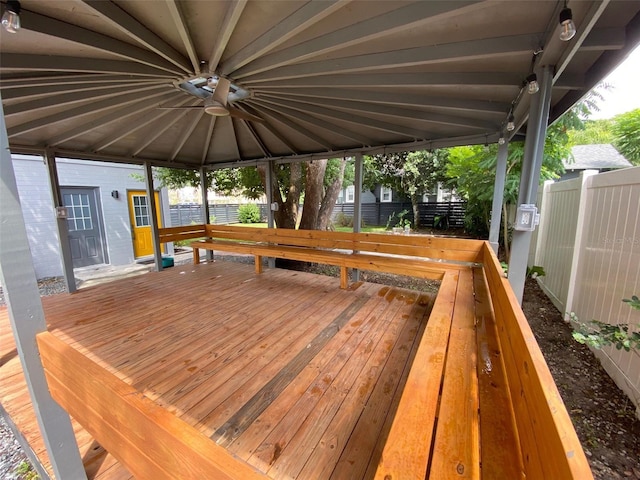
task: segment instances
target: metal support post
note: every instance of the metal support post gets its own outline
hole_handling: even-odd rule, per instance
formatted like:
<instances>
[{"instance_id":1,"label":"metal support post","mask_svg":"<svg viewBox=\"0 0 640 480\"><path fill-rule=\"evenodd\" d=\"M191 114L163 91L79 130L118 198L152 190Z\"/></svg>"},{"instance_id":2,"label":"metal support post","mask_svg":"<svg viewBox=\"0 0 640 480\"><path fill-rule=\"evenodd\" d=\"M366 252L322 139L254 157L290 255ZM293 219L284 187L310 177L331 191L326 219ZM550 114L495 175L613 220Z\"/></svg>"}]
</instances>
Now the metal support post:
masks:
<instances>
[{"instance_id":1,"label":"metal support post","mask_svg":"<svg viewBox=\"0 0 640 480\"><path fill-rule=\"evenodd\" d=\"M0 279L6 298L9 316L19 356L32 404L44 443L56 478L85 480L87 479L69 415L51 398L36 343L36 335L47 330L44 314L38 288L19 198L1 101L0 102L0 206Z\"/></svg>"},{"instance_id":2,"label":"metal support post","mask_svg":"<svg viewBox=\"0 0 640 480\"><path fill-rule=\"evenodd\" d=\"M497 155L496 174L494 184L494 190L490 226L489 241L496 254L498 253L499 237L504 190L508 153L508 142L499 146Z\"/></svg>"},{"instance_id":3,"label":"metal support post","mask_svg":"<svg viewBox=\"0 0 640 480\"><path fill-rule=\"evenodd\" d=\"M151 221L151 230L154 255L155 269L157 271L163 271L161 246L159 236L159 225L158 220L154 186L152 168L149 162L144 162L145 176L145 181L147 197L148 199L149 217Z\"/></svg>"},{"instance_id":4,"label":"metal support post","mask_svg":"<svg viewBox=\"0 0 640 480\"><path fill-rule=\"evenodd\" d=\"M357 153L355 157L354 201L353 228L353 233L359 233L361 230L362 208L361 201L361 194L363 186L363 157L362 153ZM356 282L360 280L360 271L357 269L353 269L353 281Z\"/></svg>"},{"instance_id":5,"label":"metal support post","mask_svg":"<svg viewBox=\"0 0 640 480\"><path fill-rule=\"evenodd\" d=\"M210 212L208 200L208 190L207 171L204 167L200 167L200 184L202 199L202 219L204 224L206 225L210 223ZM206 250L206 258L208 262L213 261L214 257L212 250Z\"/></svg>"},{"instance_id":6,"label":"metal support post","mask_svg":"<svg viewBox=\"0 0 640 480\"><path fill-rule=\"evenodd\" d=\"M267 164L265 180L265 188L267 207L267 218L268 228L275 228L274 213L272 207L274 201L273 196L273 183L275 175L274 170L274 162L270 160ZM267 260L269 268L275 268L275 257L268 257Z\"/></svg>"},{"instance_id":7,"label":"metal support post","mask_svg":"<svg viewBox=\"0 0 640 480\"><path fill-rule=\"evenodd\" d=\"M543 66L542 72L539 92L532 99L527 130L523 163L518 200L518 205L527 204L535 204L537 199L537 193L543 156L544 144L550 107L553 73L553 66ZM522 302L530 244L533 231L515 230L513 236L508 273L510 283L519 302Z\"/></svg>"},{"instance_id":8,"label":"metal support post","mask_svg":"<svg viewBox=\"0 0 640 480\"><path fill-rule=\"evenodd\" d=\"M62 262L65 284L68 292L72 293L77 290L73 266L73 262L69 237L67 219L57 215L57 207L64 207L64 202L61 193L55 156L53 152L47 149L44 159L48 171L50 187L54 209L54 213L56 216L56 225L58 233L60 255Z\"/></svg>"}]
</instances>

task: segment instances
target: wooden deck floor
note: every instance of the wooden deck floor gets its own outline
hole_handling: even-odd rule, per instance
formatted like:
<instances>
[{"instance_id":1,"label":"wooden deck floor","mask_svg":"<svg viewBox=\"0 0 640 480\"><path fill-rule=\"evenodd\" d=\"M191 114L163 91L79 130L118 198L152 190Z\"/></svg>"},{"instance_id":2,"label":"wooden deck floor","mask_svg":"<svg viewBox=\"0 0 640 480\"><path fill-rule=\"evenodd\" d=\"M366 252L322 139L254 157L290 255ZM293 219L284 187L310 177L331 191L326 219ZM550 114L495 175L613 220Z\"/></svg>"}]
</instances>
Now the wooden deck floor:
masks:
<instances>
[{"instance_id":1,"label":"wooden deck floor","mask_svg":"<svg viewBox=\"0 0 640 480\"><path fill-rule=\"evenodd\" d=\"M262 472L274 478L323 479L370 478L374 472L411 362L426 324L435 295L364 283L349 291L340 290L336 278L275 269L256 277L252 266L233 263L217 263L194 266L188 265L85 289L73 295L61 295L43 299L49 330L54 334ZM15 352L5 309L0 311L0 401L44 463L48 465ZM109 479L131 478L129 474L78 425L76 434L90 478Z\"/></svg>"}]
</instances>

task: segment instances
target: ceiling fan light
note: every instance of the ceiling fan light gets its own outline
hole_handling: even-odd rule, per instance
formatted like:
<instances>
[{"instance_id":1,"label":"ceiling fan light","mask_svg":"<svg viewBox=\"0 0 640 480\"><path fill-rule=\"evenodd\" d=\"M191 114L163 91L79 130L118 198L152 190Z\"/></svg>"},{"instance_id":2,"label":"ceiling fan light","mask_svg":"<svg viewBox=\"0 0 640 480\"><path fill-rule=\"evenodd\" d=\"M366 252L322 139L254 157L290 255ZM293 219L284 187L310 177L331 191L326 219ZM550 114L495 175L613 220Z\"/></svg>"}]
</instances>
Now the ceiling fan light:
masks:
<instances>
[{"instance_id":1,"label":"ceiling fan light","mask_svg":"<svg viewBox=\"0 0 640 480\"><path fill-rule=\"evenodd\" d=\"M576 32L576 28L574 23L572 19L572 10L566 7L560 12L559 20L560 26L560 33L559 38L563 41L569 41L575 36Z\"/></svg>"},{"instance_id":2,"label":"ceiling fan light","mask_svg":"<svg viewBox=\"0 0 640 480\"><path fill-rule=\"evenodd\" d=\"M21 28L19 15L21 7L19 1L15 0L8 0L5 9L5 11L2 16L1 22L6 31L10 33L15 33Z\"/></svg>"},{"instance_id":3,"label":"ceiling fan light","mask_svg":"<svg viewBox=\"0 0 640 480\"><path fill-rule=\"evenodd\" d=\"M534 72L528 76L526 80L527 82L527 92L530 94L534 94L538 92L539 90L539 85L537 81L537 76Z\"/></svg>"}]
</instances>

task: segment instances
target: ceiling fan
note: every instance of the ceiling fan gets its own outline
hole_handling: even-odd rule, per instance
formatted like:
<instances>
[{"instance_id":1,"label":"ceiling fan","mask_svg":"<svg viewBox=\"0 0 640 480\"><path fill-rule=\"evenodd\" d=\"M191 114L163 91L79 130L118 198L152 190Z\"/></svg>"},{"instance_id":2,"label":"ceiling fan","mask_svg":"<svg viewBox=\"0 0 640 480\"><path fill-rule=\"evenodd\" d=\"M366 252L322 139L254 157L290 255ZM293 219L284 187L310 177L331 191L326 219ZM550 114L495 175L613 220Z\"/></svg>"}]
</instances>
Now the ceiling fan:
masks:
<instances>
[{"instance_id":1,"label":"ceiling fan","mask_svg":"<svg viewBox=\"0 0 640 480\"><path fill-rule=\"evenodd\" d=\"M246 120L264 123L263 119L257 116L239 109L239 108L229 105L228 100L231 83L229 80L223 77L212 77L207 80L207 86L214 92L205 98L203 106L160 107L162 109L199 109L204 108L204 112L210 115L218 117L226 116L230 116Z\"/></svg>"}]
</instances>

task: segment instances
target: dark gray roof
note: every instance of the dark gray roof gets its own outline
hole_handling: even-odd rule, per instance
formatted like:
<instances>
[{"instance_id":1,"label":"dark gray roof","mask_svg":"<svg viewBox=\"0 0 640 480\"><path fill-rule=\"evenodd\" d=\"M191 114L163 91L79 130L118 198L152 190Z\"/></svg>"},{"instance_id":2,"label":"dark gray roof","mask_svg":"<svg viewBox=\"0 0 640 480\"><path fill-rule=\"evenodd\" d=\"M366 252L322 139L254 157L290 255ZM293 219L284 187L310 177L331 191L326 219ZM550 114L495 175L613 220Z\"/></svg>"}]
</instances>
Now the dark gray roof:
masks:
<instances>
[{"instance_id":1,"label":"dark gray roof","mask_svg":"<svg viewBox=\"0 0 640 480\"><path fill-rule=\"evenodd\" d=\"M631 163L610 144L595 144L591 145L580 145L572 147L572 153L573 159L567 159L563 160L563 164L566 170L607 169L614 169L632 167Z\"/></svg>"}]
</instances>

